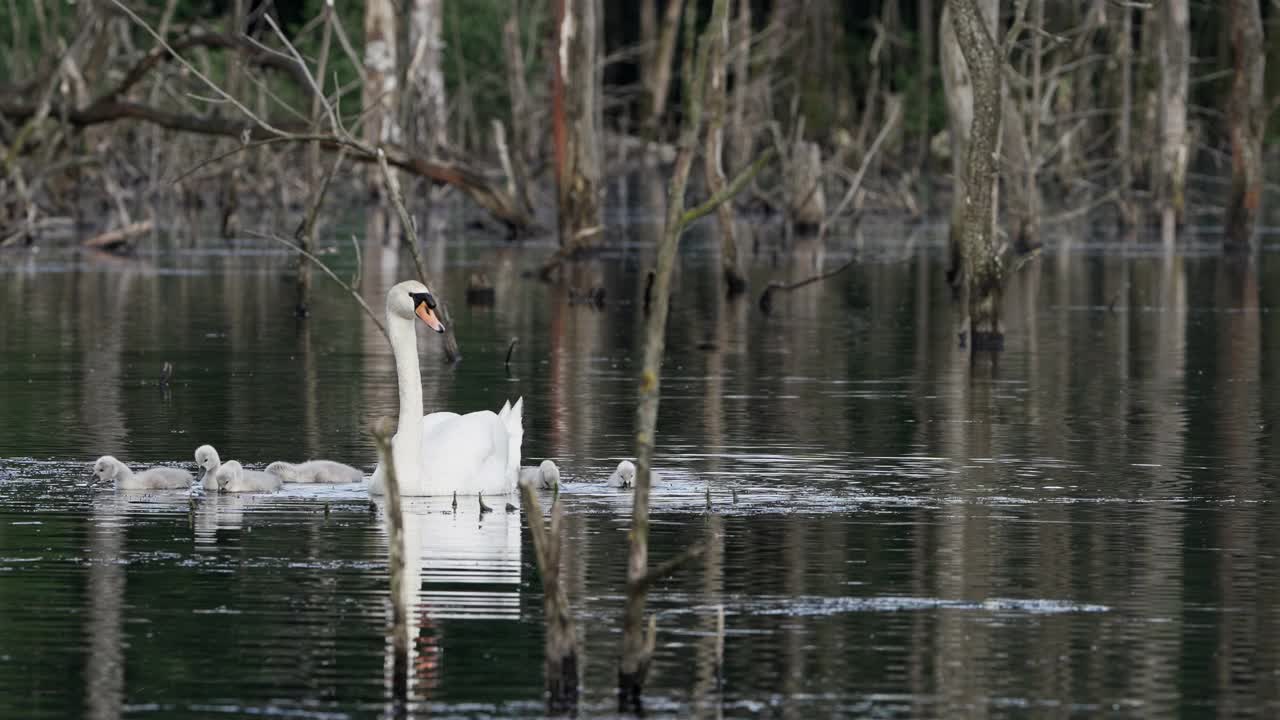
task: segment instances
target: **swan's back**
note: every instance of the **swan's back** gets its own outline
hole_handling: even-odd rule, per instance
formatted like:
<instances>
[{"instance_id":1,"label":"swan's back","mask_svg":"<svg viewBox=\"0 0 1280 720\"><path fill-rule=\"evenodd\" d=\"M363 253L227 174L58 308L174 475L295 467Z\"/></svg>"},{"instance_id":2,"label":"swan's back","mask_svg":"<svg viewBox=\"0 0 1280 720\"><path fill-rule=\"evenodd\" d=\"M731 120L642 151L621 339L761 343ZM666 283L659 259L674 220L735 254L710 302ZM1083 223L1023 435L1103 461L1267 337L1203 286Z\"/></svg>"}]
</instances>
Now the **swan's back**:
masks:
<instances>
[{"instance_id":1,"label":"swan's back","mask_svg":"<svg viewBox=\"0 0 1280 720\"><path fill-rule=\"evenodd\" d=\"M265 472L252 470L245 470L238 461L233 460L222 464L217 471L217 480L220 491L233 493L244 492L276 492L284 483L281 477Z\"/></svg>"},{"instance_id":2,"label":"swan's back","mask_svg":"<svg viewBox=\"0 0 1280 720\"><path fill-rule=\"evenodd\" d=\"M127 479L117 482L120 489L132 490L187 489L191 487L194 479L191 473L180 468L158 467L138 473Z\"/></svg>"},{"instance_id":3,"label":"swan's back","mask_svg":"<svg viewBox=\"0 0 1280 720\"><path fill-rule=\"evenodd\" d=\"M481 492L492 495L504 495L513 492L519 466L509 467L511 440L506 422L492 411L479 411L465 415L442 419L430 425L431 433L424 432L422 442L421 471L427 495L448 495L454 492L463 495L474 495Z\"/></svg>"},{"instance_id":4,"label":"swan's back","mask_svg":"<svg viewBox=\"0 0 1280 720\"><path fill-rule=\"evenodd\" d=\"M334 461L324 460L312 460L297 464L280 461L267 466L266 471L281 478L284 482L301 483L336 484L361 482L364 477L362 470Z\"/></svg>"}]
</instances>

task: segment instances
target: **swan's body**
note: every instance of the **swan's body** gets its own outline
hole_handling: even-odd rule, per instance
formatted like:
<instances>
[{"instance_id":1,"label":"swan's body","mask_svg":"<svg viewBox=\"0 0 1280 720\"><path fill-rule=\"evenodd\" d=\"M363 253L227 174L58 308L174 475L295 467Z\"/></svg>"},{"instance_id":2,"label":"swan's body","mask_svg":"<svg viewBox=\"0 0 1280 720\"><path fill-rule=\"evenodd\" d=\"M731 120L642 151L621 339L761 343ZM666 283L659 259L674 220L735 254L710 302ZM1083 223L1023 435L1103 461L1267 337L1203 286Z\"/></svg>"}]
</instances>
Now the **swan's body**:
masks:
<instances>
[{"instance_id":1,"label":"swan's body","mask_svg":"<svg viewBox=\"0 0 1280 720\"><path fill-rule=\"evenodd\" d=\"M525 467L520 469L520 484L531 484L535 487L546 490L555 489L559 485L560 477L557 465L552 460L545 460L537 467Z\"/></svg>"},{"instance_id":2,"label":"swan's body","mask_svg":"<svg viewBox=\"0 0 1280 720\"><path fill-rule=\"evenodd\" d=\"M219 492L230 493L257 492L274 492L279 490L283 484L283 479L276 475L260 471L245 470L238 461L232 460L221 464L214 475Z\"/></svg>"},{"instance_id":3,"label":"swan's body","mask_svg":"<svg viewBox=\"0 0 1280 720\"><path fill-rule=\"evenodd\" d=\"M114 481L115 488L125 490L189 489L194 479L191 473L180 468L157 467L135 474L122 462L111 456L104 456L96 460L93 473L98 480L103 482Z\"/></svg>"},{"instance_id":4,"label":"swan's body","mask_svg":"<svg viewBox=\"0 0 1280 720\"><path fill-rule=\"evenodd\" d=\"M505 405L499 413L483 411L460 415L447 411L424 416L414 321L416 317L438 332L445 330L434 315L435 301L426 287L418 281L405 281L388 290L386 305L386 324L395 360L399 392L399 423L391 444L400 492L403 496L448 496L454 493L465 495L506 495L514 492L519 470L519 457L522 438L522 399L513 406ZM370 493L384 493L385 483L381 462L371 478Z\"/></svg>"},{"instance_id":5,"label":"swan's body","mask_svg":"<svg viewBox=\"0 0 1280 720\"><path fill-rule=\"evenodd\" d=\"M606 482L611 487L622 489L632 488L634 487L637 470L634 464L628 460L623 460L618 465L614 472L610 475ZM662 480L661 474L651 468L650 471L650 485L654 484Z\"/></svg>"},{"instance_id":6,"label":"swan's body","mask_svg":"<svg viewBox=\"0 0 1280 720\"><path fill-rule=\"evenodd\" d=\"M272 463L266 467L265 471L278 476L286 483L312 483L335 484L362 482L364 475L361 470L338 462L326 460L312 460L296 464L280 461Z\"/></svg>"}]
</instances>

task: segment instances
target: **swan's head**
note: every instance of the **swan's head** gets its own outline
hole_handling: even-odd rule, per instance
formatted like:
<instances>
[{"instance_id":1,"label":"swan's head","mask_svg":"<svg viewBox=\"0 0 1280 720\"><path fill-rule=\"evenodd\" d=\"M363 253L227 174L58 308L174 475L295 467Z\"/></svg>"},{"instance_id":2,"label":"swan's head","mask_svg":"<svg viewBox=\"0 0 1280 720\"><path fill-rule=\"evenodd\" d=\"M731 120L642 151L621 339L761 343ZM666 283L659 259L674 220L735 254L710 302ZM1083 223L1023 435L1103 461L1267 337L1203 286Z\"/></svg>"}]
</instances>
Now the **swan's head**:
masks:
<instances>
[{"instance_id":1,"label":"swan's head","mask_svg":"<svg viewBox=\"0 0 1280 720\"><path fill-rule=\"evenodd\" d=\"M242 473L242 465L237 461L233 460L225 463L220 466L216 478L219 491L223 491L232 479L238 479Z\"/></svg>"},{"instance_id":2,"label":"swan's head","mask_svg":"<svg viewBox=\"0 0 1280 720\"><path fill-rule=\"evenodd\" d=\"M557 464L550 460L545 460L540 463L539 468L543 487L547 489L552 489L556 487L560 484L560 475Z\"/></svg>"},{"instance_id":3,"label":"swan's head","mask_svg":"<svg viewBox=\"0 0 1280 720\"><path fill-rule=\"evenodd\" d=\"M216 470L220 463L219 455L215 449L210 445L205 444L197 448L194 454L196 464L199 469L199 476L196 481L201 483L206 473Z\"/></svg>"},{"instance_id":4,"label":"swan's head","mask_svg":"<svg viewBox=\"0 0 1280 720\"><path fill-rule=\"evenodd\" d=\"M411 280L396 284L388 291L386 307L388 315L412 320L416 317L438 333L445 333L445 327L436 315L437 301L429 289L422 282Z\"/></svg>"},{"instance_id":5,"label":"swan's head","mask_svg":"<svg viewBox=\"0 0 1280 720\"><path fill-rule=\"evenodd\" d=\"M618 465L616 471L617 475L622 479L625 487L634 485L636 474L636 467L630 460L623 460Z\"/></svg>"},{"instance_id":6,"label":"swan's head","mask_svg":"<svg viewBox=\"0 0 1280 720\"><path fill-rule=\"evenodd\" d=\"M123 467L122 463L112 456L102 456L95 462L92 474L94 479L99 482L110 482L114 481L121 467Z\"/></svg>"}]
</instances>

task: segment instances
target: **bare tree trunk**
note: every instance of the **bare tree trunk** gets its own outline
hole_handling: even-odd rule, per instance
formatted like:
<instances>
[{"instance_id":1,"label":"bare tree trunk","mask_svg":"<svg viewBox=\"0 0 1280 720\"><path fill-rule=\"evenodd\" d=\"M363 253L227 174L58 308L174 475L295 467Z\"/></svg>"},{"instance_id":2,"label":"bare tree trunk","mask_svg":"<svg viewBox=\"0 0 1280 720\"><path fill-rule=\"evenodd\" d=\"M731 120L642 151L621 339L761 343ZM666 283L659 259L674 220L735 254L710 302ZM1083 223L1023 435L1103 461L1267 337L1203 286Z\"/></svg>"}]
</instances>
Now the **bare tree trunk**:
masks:
<instances>
[{"instance_id":1,"label":"bare tree trunk","mask_svg":"<svg viewBox=\"0 0 1280 720\"><path fill-rule=\"evenodd\" d=\"M962 51L954 20L954 0L945 0L939 26L940 63L949 122L953 177L952 205L949 238L949 258L947 278L954 291L959 292L963 279L961 230L965 225L969 146L974 122L974 84L966 57ZM983 20L990 33L995 33L997 6L993 0L980 0ZM993 188L992 213L998 203Z\"/></svg>"},{"instance_id":2,"label":"bare tree trunk","mask_svg":"<svg viewBox=\"0 0 1280 720\"><path fill-rule=\"evenodd\" d=\"M565 575L562 560L563 526L563 509L558 492L553 502L549 526L544 521L536 489L529 483L520 483L520 490L534 548L536 560L543 584L545 629L544 667L547 710L553 713L571 710L576 707L579 689L577 639L565 587Z\"/></svg>"},{"instance_id":3,"label":"bare tree trunk","mask_svg":"<svg viewBox=\"0 0 1280 720\"><path fill-rule=\"evenodd\" d=\"M747 108L749 99L751 78L750 74L752 29L751 20L751 0L738 0L733 44L735 54L733 76L734 87L731 101L730 138L730 172L737 173L749 164L754 148L754 136L747 124L748 120Z\"/></svg>"},{"instance_id":4,"label":"bare tree trunk","mask_svg":"<svg viewBox=\"0 0 1280 720\"><path fill-rule=\"evenodd\" d=\"M707 140L704 152L704 175L708 190L713 194L722 192L727 182L723 164L726 106L726 69L725 62L730 34L729 16L727 12L716 20L720 23L708 26L707 35L710 41L708 51L708 82L706 90L707 118ZM739 267L734 229L735 216L731 202L724 202L716 209L721 240L721 264L722 274L729 296L737 295L745 291L747 282Z\"/></svg>"},{"instance_id":5,"label":"bare tree trunk","mask_svg":"<svg viewBox=\"0 0 1280 720\"><path fill-rule=\"evenodd\" d=\"M1158 113L1160 120L1160 147L1153 179L1164 242L1168 247L1173 245L1177 227L1184 221L1184 191L1188 149L1187 144L1187 124L1190 41L1188 22L1188 0L1167 0L1160 5L1160 21L1157 45L1157 58L1160 69Z\"/></svg>"},{"instance_id":6,"label":"bare tree trunk","mask_svg":"<svg viewBox=\"0 0 1280 720\"><path fill-rule=\"evenodd\" d=\"M387 505L386 514L388 541L388 568L392 614L390 633L392 637L393 655L392 686L392 702L402 708L407 699L409 670L409 633L405 630L408 623L408 609L404 601L405 559L404 523L398 479L392 449L393 426L389 418L384 417L377 421L372 430L382 466L385 470L386 496Z\"/></svg>"},{"instance_id":7,"label":"bare tree trunk","mask_svg":"<svg viewBox=\"0 0 1280 720\"><path fill-rule=\"evenodd\" d=\"M560 245L567 250L588 247L602 232L599 201L601 183L600 102L599 0L557 0L557 14L555 52L555 87L553 92Z\"/></svg>"},{"instance_id":8,"label":"bare tree trunk","mask_svg":"<svg viewBox=\"0 0 1280 720\"><path fill-rule=\"evenodd\" d=\"M413 140L428 157L434 157L438 149L447 145L447 100L442 69L443 47L442 37L444 0L412 0L409 13L409 60L406 76L407 89L413 97L406 120L413 134Z\"/></svg>"},{"instance_id":9,"label":"bare tree trunk","mask_svg":"<svg viewBox=\"0 0 1280 720\"><path fill-rule=\"evenodd\" d=\"M672 76L672 63L677 32L679 26L684 0L667 0L665 11L661 24L657 23L657 9L653 0L646 0L642 6L642 42L645 46L643 77L646 99L642 122L645 133L651 138L656 139L663 120Z\"/></svg>"},{"instance_id":10,"label":"bare tree trunk","mask_svg":"<svg viewBox=\"0 0 1280 720\"><path fill-rule=\"evenodd\" d=\"M395 111L398 106L397 55L395 11L391 0L367 0L365 7L364 27L365 37L365 81L362 92L362 105L367 113L364 122L364 139L368 145L375 147L383 143L396 141L399 134L396 130ZM370 189L373 194L378 192L378 170L374 168L369 176Z\"/></svg>"},{"instance_id":11,"label":"bare tree trunk","mask_svg":"<svg viewBox=\"0 0 1280 720\"><path fill-rule=\"evenodd\" d=\"M1263 191L1263 166L1262 145L1265 117L1263 98L1265 60L1261 14L1258 0L1231 0L1229 4L1231 44L1234 72L1228 115L1232 152L1232 183L1227 205L1225 247L1231 250L1251 250L1253 244Z\"/></svg>"},{"instance_id":12,"label":"bare tree trunk","mask_svg":"<svg viewBox=\"0 0 1280 720\"><path fill-rule=\"evenodd\" d=\"M312 266L305 254L314 252L315 218L311 217L308 221L304 221L304 232L295 233L295 237L304 253L297 253L296 264L297 276L295 314L302 318L309 314ZM333 5L326 4L321 10L322 18L321 42L314 75L323 89L327 73L328 57L332 40L333 20ZM320 189L322 182L326 188L330 178L325 177L321 162L322 149L319 142L314 141L309 144L307 154L309 187L313 197L323 196ZM324 110L320 94L312 97L311 118L313 133L319 135L324 118ZM320 206L318 201L309 215L317 214Z\"/></svg>"},{"instance_id":13,"label":"bare tree trunk","mask_svg":"<svg viewBox=\"0 0 1280 720\"><path fill-rule=\"evenodd\" d=\"M1031 89L1028 127L1026 141L1026 159L1024 181L1027 212L1019 240L1027 247L1039 247L1040 216L1042 205L1039 182L1041 118L1042 68L1043 52L1042 41L1045 22L1044 0L1032 0L1031 77Z\"/></svg>"},{"instance_id":14,"label":"bare tree trunk","mask_svg":"<svg viewBox=\"0 0 1280 720\"><path fill-rule=\"evenodd\" d=\"M919 152L916 162L917 172L927 172L931 141L930 128L928 120L932 90L931 86L934 63L934 47L933 0L917 0L919 56L919 81L921 85L921 113L924 119L921 124L921 134L917 141ZM927 191L927 183L922 185Z\"/></svg>"},{"instance_id":15,"label":"bare tree trunk","mask_svg":"<svg viewBox=\"0 0 1280 720\"><path fill-rule=\"evenodd\" d=\"M978 7L979 0L953 0L952 7L954 31L967 66L973 87L973 123L966 157L963 226L958 234L964 274L964 293L967 303L970 342L974 349L998 349L1001 341L999 307L1003 281L1003 260L995 236L995 185L998 177L996 164L1001 124L1000 59L993 36Z\"/></svg>"},{"instance_id":16,"label":"bare tree trunk","mask_svg":"<svg viewBox=\"0 0 1280 720\"><path fill-rule=\"evenodd\" d=\"M770 157L767 153L738 175L724 189L693 209L685 210L685 191L702 129L702 105L706 86L708 47L715 30L725 26L729 0L715 0L707 32L699 46L696 66L693 59L695 4L688 5L684 46L684 110L675 164L670 184L663 234L658 245L652 284L652 308L647 317L636 414L636 448L637 470L633 500L621 658L618 673L618 697L620 710L640 710L642 693L653 649L655 629L652 617L647 635L644 628L644 614L648 587L654 577L664 575L660 568L650 571L648 564L648 504L659 400L661 364L664 352L671 283L680 236L689 224L713 211L718 205L731 199Z\"/></svg>"},{"instance_id":17,"label":"bare tree trunk","mask_svg":"<svg viewBox=\"0 0 1280 720\"><path fill-rule=\"evenodd\" d=\"M1007 174L1005 186L1007 201L1006 225L1010 227L1013 242L1019 247L1035 247L1038 243L1040 201L1034 156L1018 105L1010 94L1002 93L1003 128L1002 157Z\"/></svg>"},{"instance_id":18,"label":"bare tree trunk","mask_svg":"<svg viewBox=\"0 0 1280 720\"><path fill-rule=\"evenodd\" d=\"M807 141L798 133L789 150L787 190L790 197L789 212L792 228L796 234L811 235L816 233L826 215L826 204L825 191L822 184L823 166L820 146L815 142Z\"/></svg>"},{"instance_id":19,"label":"bare tree trunk","mask_svg":"<svg viewBox=\"0 0 1280 720\"><path fill-rule=\"evenodd\" d=\"M1119 166L1119 218L1121 227L1126 230L1133 227L1137 220L1137 211L1132 199L1133 184L1132 133L1133 98L1133 52L1132 37L1134 8L1124 6L1117 9L1121 16L1120 29L1117 35L1116 53L1120 68L1120 103L1117 133L1117 151Z\"/></svg>"},{"instance_id":20,"label":"bare tree trunk","mask_svg":"<svg viewBox=\"0 0 1280 720\"><path fill-rule=\"evenodd\" d=\"M520 44L518 5L514 5L510 18L504 25L504 46L507 62L508 89L511 100L511 121L512 137L510 153L512 165L512 180L516 187L517 196L527 213L533 208L528 193L528 173L527 166L531 133L528 123L529 103L524 59Z\"/></svg>"},{"instance_id":21,"label":"bare tree trunk","mask_svg":"<svg viewBox=\"0 0 1280 720\"><path fill-rule=\"evenodd\" d=\"M231 239L239 233L239 202L238 189L242 167L245 161L242 155L237 155L232 161L223 178L222 195L220 199L221 225L221 236L225 239ZM238 58L234 58L227 64L226 86L229 93L234 96L240 96L242 92L243 69ZM245 0L233 0L230 20L233 36L238 37L245 31Z\"/></svg>"}]
</instances>

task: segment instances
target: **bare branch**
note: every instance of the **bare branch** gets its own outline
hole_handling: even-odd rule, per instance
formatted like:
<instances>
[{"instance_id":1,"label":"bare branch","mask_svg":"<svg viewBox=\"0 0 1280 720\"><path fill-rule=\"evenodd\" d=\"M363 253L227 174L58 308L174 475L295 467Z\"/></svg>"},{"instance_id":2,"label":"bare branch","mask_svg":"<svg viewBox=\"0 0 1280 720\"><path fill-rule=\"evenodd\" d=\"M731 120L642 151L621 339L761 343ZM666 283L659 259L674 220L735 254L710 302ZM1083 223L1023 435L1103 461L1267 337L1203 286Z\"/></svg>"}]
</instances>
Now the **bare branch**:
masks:
<instances>
[{"instance_id":1,"label":"bare branch","mask_svg":"<svg viewBox=\"0 0 1280 720\"><path fill-rule=\"evenodd\" d=\"M764 151L751 165L744 169L718 193L709 198L701 204L684 212L679 219L677 225L679 231L701 218L715 211L716 207L734 197L752 180L775 155L774 149L770 148Z\"/></svg>"}]
</instances>

